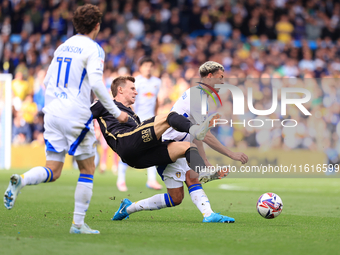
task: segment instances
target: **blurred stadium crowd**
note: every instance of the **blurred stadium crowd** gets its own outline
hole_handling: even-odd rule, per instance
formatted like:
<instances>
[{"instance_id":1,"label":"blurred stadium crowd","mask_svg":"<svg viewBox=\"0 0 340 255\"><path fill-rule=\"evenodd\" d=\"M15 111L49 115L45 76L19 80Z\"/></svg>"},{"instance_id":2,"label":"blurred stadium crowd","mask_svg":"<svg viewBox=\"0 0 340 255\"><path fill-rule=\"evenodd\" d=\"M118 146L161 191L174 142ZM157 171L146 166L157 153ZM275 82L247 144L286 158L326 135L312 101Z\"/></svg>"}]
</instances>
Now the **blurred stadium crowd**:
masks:
<instances>
[{"instance_id":1,"label":"blurred stadium crowd","mask_svg":"<svg viewBox=\"0 0 340 255\"><path fill-rule=\"evenodd\" d=\"M274 147L318 149L325 146L338 154L340 128L338 124L340 115L339 98L340 90L336 79L324 80L328 77L340 77L340 2L330 0L245 0L241 1L231 0L128 0L124 1L112 0L82 0L52 0L46 1L2 0L0 7L1 38L0 43L0 72L13 74L13 143L37 142L43 144L43 116L40 112L44 104L44 86L42 82L54 51L62 42L75 33L72 23L72 14L76 6L88 3L97 4L103 13L101 29L96 41L102 46L106 53L104 78L108 87L115 76L129 73L135 75L138 71L138 60L145 55L150 55L156 63L154 75L162 79L162 87L159 94L160 106L160 113L168 111L173 103L190 85L190 79L198 77L198 67L207 60L217 61L225 66L226 74L236 84L242 84L250 78L249 84L255 88L256 106L267 108L266 101L271 94L271 87L262 82L260 77L276 80L285 86L284 79L288 77L298 77L297 83L306 88L313 89L314 98L310 106L313 116L307 119L296 113L296 117L301 125L294 134L285 134L284 129L273 129L265 135L248 129L239 130L235 129L214 131L227 136L226 144L233 146L259 146L269 139ZM293 136L294 142L287 142L287 136Z\"/></svg>"}]
</instances>

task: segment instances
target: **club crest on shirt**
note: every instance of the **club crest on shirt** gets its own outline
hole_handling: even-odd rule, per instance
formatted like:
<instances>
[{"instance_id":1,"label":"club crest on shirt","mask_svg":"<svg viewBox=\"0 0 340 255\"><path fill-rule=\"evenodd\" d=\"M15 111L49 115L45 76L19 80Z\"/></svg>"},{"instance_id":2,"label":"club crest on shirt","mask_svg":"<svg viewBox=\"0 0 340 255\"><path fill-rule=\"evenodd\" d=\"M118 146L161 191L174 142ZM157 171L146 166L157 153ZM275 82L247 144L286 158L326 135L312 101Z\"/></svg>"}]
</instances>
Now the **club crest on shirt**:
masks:
<instances>
[{"instance_id":1,"label":"club crest on shirt","mask_svg":"<svg viewBox=\"0 0 340 255\"><path fill-rule=\"evenodd\" d=\"M181 177L181 172L176 172L176 177L179 178Z\"/></svg>"}]
</instances>

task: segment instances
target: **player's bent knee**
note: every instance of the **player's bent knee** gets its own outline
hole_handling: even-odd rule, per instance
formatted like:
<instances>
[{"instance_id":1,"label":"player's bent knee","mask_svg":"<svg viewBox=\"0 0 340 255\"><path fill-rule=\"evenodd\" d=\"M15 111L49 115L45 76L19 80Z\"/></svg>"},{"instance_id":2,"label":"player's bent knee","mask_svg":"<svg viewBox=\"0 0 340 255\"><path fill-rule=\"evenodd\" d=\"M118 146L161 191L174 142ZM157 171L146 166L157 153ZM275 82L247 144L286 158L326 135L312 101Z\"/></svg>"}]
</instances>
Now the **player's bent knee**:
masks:
<instances>
[{"instance_id":1,"label":"player's bent knee","mask_svg":"<svg viewBox=\"0 0 340 255\"><path fill-rule=\"evenodd\" d=\"M200 183L198 177L199 177L198 173L194 172L196 171L190 170L186 172L186 183L188 187L194 184L198 184Z\"/></svg>"},{"instance_id":2,"label":"player's bent knee","mask_svg":"<svg viewBox=\"0 0 340 255\"><path fill-rule=\"evenodd\" d=\"M154 122L154 126L156 127L165 125L166 127L170 127L170 126L167 121L167 119L168 115L166 114L163 114L155 116Z\"/></svg>"},{"instance_id":3,"label":"player's bent knee","mask_svg":"<svg viewBox=\"0 0 340 255\"><path fill-rule=\"evenodd\" d=\"M183 199L183 197L177 196L179 197L174 197L173 201L175 206L180 205L182 203Z\"/></svg>"},{"instance_id":4,"label":"player's bent knee","mask_svg":"<svg viewBox=\"0 0 340 255\"><path fill-rule=\"evenodd\" d=\"M57 180L57 178L58 180L60 176L56 176L58 177L54 177L50 182L53 182Z\"/></svg>"},{"instance_id":5,"label":"player's bent knee","mask_svg":"<svg viewBox=\"0 0 340 255\"><path fill-rule=\"evenodd\" d=\"M173 142L168 145L168 152L171 159L174 163L178 158L183 157L184 157L186 152L190 147L190 142Z\"/></svg>"},{"instance_id":6,"label":"player's bent knee","mask_svg":"<svg viewBox=\"0 0 340 255\"><path fill-rule=\"evenodd\" d=\"M181 204L182 200L179 200L175 202L175 206L177 206Z\"/></svg>"},{"instance_id":7,"label":"player's bent knee","mask_svg":"<svg viewBox=\"0 0 340 255\"><path fill-rule=\"evenodd\" d=\"M156 121L165 122L167 120L168 114L160 114L156 116L155 117L155 123Z\"/></svg>"},{"instance_id":8,"label":"player's bent knee","mask_svg":"<svg viewBox=\"0 0 340 255\"><path fill-rule=\"evenodd\" d=\"M49 181L47 182L53 182L57 180L61 175L62 170L64 162L54 161L46 161L46 165L45 168L48 173L49 177Z\"/></svg>"},{"instance_id":9,"label":"player's bent knee","mask_svg":"<svg viewBox=\"0 0 340 255\"><path fill-rule=\"evenodd\" d=\"M61 170L57 171L59 170L51 170L52 172L52 174L50 182L53 182L57 180L61 175Z\"/></svg>"},{"instance_id":10,"label":"player's bent knee","mask_svg":"<svg viewBox=\"0 0 340 255\"><path fill-rule=\"evenodd\" d=\"M184 151L184 154L188 151L195 149L197 149L197 146L195 144L188 142L180 142L182 147L182 151Z\"/></svg>"},{"instance_id":11,"label":"player's bent knee","mask_svg":"<svg viewBox=\"0 0 340 255\"><path fill-rule=\"evenodd\" d=\"M184 197L184 193L183 195L181 194L173 194L172 197L169 193L165 193L164 195L165 201L167 207L173 207L178 205L181 204L182 201Z\"/></svg>"},{"instance_id":12,"label":"player's bent knee","mask_svg":"<svg viewBox=\"0 0 340 255\"><path fill-rule=\"evenodd\" d=\"M184 199L178 198L176 198L172 201L174 202L174 206L177 206L181 204L183 200Z\"/></svg>"},{"instance_id":13,"label":"player's bent knee","mask_svg":"<svg viewBox=\"0 0 340 255\"><path fill-rule=\"evenodd\" d=\"M76 157L76 159L78 166L79 169L82 174L88 174L93 175L95 171L95 167L94 160L95 156L92 154L84 154Z\"/></svg>"}]
</instances>

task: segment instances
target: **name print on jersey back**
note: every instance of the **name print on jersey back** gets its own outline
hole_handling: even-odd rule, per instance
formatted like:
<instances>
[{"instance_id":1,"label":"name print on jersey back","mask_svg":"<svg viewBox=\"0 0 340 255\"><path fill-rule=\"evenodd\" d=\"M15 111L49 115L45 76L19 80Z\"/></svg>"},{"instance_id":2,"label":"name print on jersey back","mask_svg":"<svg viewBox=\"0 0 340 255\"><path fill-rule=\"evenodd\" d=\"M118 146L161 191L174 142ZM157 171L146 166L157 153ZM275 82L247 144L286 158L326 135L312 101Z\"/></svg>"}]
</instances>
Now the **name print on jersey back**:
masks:
<instances>
[{"instance_id":1,"label":"name print on jersey back","mask_svg":"<svg viewBox=\"0 0 340 255\"><path fill-rule=\"evenodd\" d=\"M66 45L59 47L58 51L63 52L69 52L81 54L83 50L84 49L76 46L74 46L73 46Z\"/></svg>"}]
</instances>

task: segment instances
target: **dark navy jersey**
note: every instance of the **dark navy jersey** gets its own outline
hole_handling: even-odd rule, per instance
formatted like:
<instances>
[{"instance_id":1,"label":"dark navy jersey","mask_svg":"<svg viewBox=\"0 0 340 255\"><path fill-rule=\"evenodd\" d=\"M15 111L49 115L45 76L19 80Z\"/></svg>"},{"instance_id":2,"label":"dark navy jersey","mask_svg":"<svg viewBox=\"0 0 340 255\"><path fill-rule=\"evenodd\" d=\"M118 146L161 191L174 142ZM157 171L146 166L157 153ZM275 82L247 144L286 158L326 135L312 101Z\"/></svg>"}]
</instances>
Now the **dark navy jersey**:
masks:
<instances>
[{"instance_id":1,"label":"dark navy jersey","mask_svg":"<svg viewBox=\"0 0 340 255\"><path fill-rule=\"evenodd\" d=\"M141 124L139 117L134 113L130 107L126 107L121 103L114 100L114 102L118 107L121 111L125 111L128 115L128 121L125 123L121 123L111 114L104 108L100 101L96 101L91 107L92 114L94 119L97 119L101 129L101 131L107 141L112 139L116 140L116 135L131 131Z\"/></svg>"}]
</instances>

